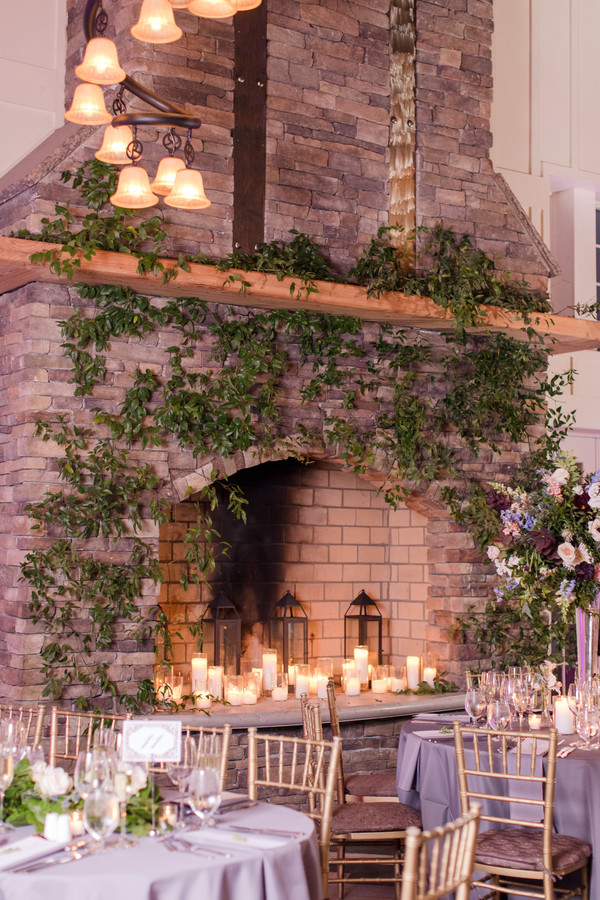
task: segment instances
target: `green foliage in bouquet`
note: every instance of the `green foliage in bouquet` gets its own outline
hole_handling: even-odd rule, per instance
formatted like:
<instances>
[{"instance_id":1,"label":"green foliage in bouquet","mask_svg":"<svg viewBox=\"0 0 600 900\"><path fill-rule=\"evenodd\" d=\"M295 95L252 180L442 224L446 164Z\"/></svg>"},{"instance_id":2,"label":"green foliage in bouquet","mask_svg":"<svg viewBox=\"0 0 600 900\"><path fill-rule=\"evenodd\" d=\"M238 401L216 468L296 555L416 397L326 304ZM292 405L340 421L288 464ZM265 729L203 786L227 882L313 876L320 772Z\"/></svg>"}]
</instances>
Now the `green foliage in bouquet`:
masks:
<instances>
[{"instance_id":1,"label":"green foliage in bouquet","mask_svg":"<svg viewBox=\"0 0 600 900\"><path fill-rule=\"evenodd\" d=\"M46 813L51 812L62 813L77 808L78 804L74 795L70 794L58 799L49 799L41 796L31 775L31 767L28 759L24 759L19 762L14 770L12 783L6 791L4 809L5 820L15 827L27 825L34 825L38 833L43 831Z\"/></svg>"}]
</instances>

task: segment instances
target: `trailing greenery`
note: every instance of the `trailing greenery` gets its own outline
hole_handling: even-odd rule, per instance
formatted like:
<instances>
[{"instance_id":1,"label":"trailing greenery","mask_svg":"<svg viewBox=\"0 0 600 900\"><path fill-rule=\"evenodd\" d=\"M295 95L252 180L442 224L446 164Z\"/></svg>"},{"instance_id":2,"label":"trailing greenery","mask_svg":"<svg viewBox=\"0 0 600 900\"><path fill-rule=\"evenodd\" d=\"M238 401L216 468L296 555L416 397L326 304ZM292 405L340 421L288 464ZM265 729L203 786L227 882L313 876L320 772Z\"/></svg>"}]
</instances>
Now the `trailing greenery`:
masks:
<instances>
[{"instance_id":1,"label":"trailing greenery","mask_svg":"<svg viewBox=\"0 0 600 900\"><path fill-rule=\"evenodd\" d=\"M385 325L364 327L358 319L307 312L230 310L193 297L158 301L120 287L76 285L84 305L60 323L76 396L89 397L110 379L106 356L114 339L140 340L160 330L173 335L162 367L138 367L115 410L93 409L93 425L81 429L63 415L38 423L37 435L60 446L59 471L64 486L27 507L35 527L45 538L27 556L21 572L31 587L31 612L48 635L42 653L47 696L58 697L64 685L83 685L82 703L95 696L119 694L106 653L126 634L138 646L150 649L156 639L169 659L174 628L189 626L201 640L201 623L171 622L165 611L143 603L144 585L161 580L160 566L141 530L145 519L159 526L168 520L168 507L161 494L165 482L144 461L144 450L174 441L198 459L225 457L251 448L303 458L331 447L359 475L384 455L390 468L384 496L394 506L412 489L438 481L451 510L484 537L490 526L478 483L470 478L462 462L482 451L529 440L529 429L544 417L546 395L560 393L561 379L544 379L544 350L530 319L548 310L548 303L494 270L492 261L444 228L416 234L417 262L425 267L422 275L411 274L390 240L394 229L382 228L348 276L374 296L391 289L426 295L453 314L455 328L442 341L421 332ZM186 258L161 263L166 235L158 217L134 224L129 214L105 203L114 189L115 168L94 161L62 179L79 189L90 210L79 223L69 204L57 206L57 219L44 221L41 235L18 234L56 243L57 248L31 257L72 278L80 260L106 248L136 255L140 271L153 271L167 280L190 263ZM309 237L294 232L291 242L262 244L254 254L235 253L216 263L227 281L246 290L243 271L256 270L291 278L291 294L317 292L317 281L335 277L324 255ZM185 537L188 569L181 579L183 586L209 577L218 554L227 552L212 522L221 487L233 516L245 519L245 498L215 470L210 484L196 499L197 518ZM471 332L485 327L484 303L508 307L523 316L523 341L501 335ZM285 378L292 372L301 374L300 403L311 408L310 427L286 420ZM118 697L129 708L157 700L146 680L135 693ZM559 411L545 440L532 450L543 458L556 443L556 426L565 421ZM446 481L462 476L465 488L450 490ZM210 363L199 365L199 347Z\"/></svg>"}]
</instances>

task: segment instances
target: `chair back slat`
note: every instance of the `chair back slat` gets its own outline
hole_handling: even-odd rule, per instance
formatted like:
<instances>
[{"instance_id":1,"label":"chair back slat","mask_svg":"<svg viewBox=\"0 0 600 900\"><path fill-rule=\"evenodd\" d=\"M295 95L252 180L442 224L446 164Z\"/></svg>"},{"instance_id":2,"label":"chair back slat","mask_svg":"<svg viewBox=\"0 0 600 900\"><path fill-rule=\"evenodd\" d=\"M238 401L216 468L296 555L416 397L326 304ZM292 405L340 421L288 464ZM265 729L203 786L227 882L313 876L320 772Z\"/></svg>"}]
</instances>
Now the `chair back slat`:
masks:
<instances>
[{"instance_id":1,"label":"chair back slat","mask_svg":"<svg viewBox=\"0 0 600 900\"><path fill-rule=\"evenodd\" d=\"M226 789L227 776L232 730L231 724L226 724L221 727L202 725L184 725L182 729L182 736L184 739L189 736L196 738L213 735L220 736L221 740L220 775L220 786L222 791ZM150 766L150 771L154 774L166 774L166 764L161 762L157 762Z\"/></svg>"},{"instance_id":2,"label":"chair back slat","mask_svg":"<svg viewBox=\"0 0 600 900\"><path fill-rule=\"evenodd\" d=\"M36 745L42 742L46 708L42 703L35 706L24 706L8 704L0 704L0 720L5 719L12 721L17 721L25 728L25 738L27 742Z\"/></svg>"},{"instance_id":3,"label":"chair back slat","mask_svg":"<svg viewBox=\"0 0 600 900\"><path fill-rule=\"evenodd\" d=\"M76 760L80 752L89 750L93 746L94 735L99 729L118 730L122 722L131 718L131 714L119 715L100 712L84 712L68 710L60 710L54 706L51 711L49 759L49 765L54 766L57 760L72 761Z\"/></svg>"},{"instance_id":4,"label":"chair back slat","mask_svg":"<svg viewBox=\"0 0 600 900\"><path fill-rule=\"evenodd\" d=\"M402 884L401 900L439 900L454 891L456 900L468 900L474 864L476 842L481 811L477 806L460 819L429 832L421 832L413 826L407 830L405 855Z\"/></svg>"}]
</instances>

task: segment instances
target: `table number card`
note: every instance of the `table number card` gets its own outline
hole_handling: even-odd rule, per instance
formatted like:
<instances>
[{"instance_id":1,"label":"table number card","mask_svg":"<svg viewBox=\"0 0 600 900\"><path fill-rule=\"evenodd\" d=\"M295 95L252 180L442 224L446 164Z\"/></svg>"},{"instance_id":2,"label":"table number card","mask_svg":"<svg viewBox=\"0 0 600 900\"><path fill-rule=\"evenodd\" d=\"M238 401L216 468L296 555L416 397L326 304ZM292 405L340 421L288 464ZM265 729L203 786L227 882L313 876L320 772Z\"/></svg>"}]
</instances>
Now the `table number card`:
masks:
<instances>
[{"instance_id":1,"label":"table number card","mask_svg":"<svg viewBox=\"0 0 600 900\"><path fill-rule=\"evenodd\" d=\"M128 720L123 722L123 745L122 758L128 762L179 762L181 755L182 724L180 720L170 721L136 720Z\"/></svg>"}]
</instances>

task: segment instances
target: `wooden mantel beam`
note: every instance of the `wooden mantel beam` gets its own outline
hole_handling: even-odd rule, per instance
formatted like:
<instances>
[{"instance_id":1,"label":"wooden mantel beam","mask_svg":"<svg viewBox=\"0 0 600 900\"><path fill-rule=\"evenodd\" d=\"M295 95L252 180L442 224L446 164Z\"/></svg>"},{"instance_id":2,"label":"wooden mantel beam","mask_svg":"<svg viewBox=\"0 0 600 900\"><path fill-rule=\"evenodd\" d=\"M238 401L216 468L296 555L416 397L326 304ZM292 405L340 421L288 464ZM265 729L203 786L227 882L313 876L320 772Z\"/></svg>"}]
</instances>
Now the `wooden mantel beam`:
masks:
<instances>
[{"instance_id":1,"label":"wooden mantel beam","mask_svg":"<svg viewBox=\"0 0 600 900\"><path fill-rule=\"evenodd\" d=\"M384 322L403 327L448 332L452 327L452 316L429 298L398 293L386 293L378 298L370 298L363 287L318 281L318 292L306 297L304 291L290 290L293 284L299 285L299 280L287 278L278 281L275 275L256 272L238 273L249 286L243 293L239 281L229 281L228 275L209 265L191 264L189 273L179 269L176 278L166 283L153 274L141 275L137 272L138 260L131 255L99 250L90 260L83 259L73 281L89 284L110 284L129 287L141 293L166 297L198 297L210 303L223 303L252 308L303 310L321 313L353 316L367 321ZM64 276L58 276L45 265L35 265L30 262L31 254L56 247L52 244L0 236L0 295L31 282L70 284ZM600 321L559 316L534 315L532 323L537 331L555 342L547 347L554 354L600 347ZM481 307L486 316L486 324L480 331L501 331L518 338L523 338L522 323L519 317L497 306ZM164 259L165 266L173 265L173 260Z\"/></svg>"}]
</instances>

